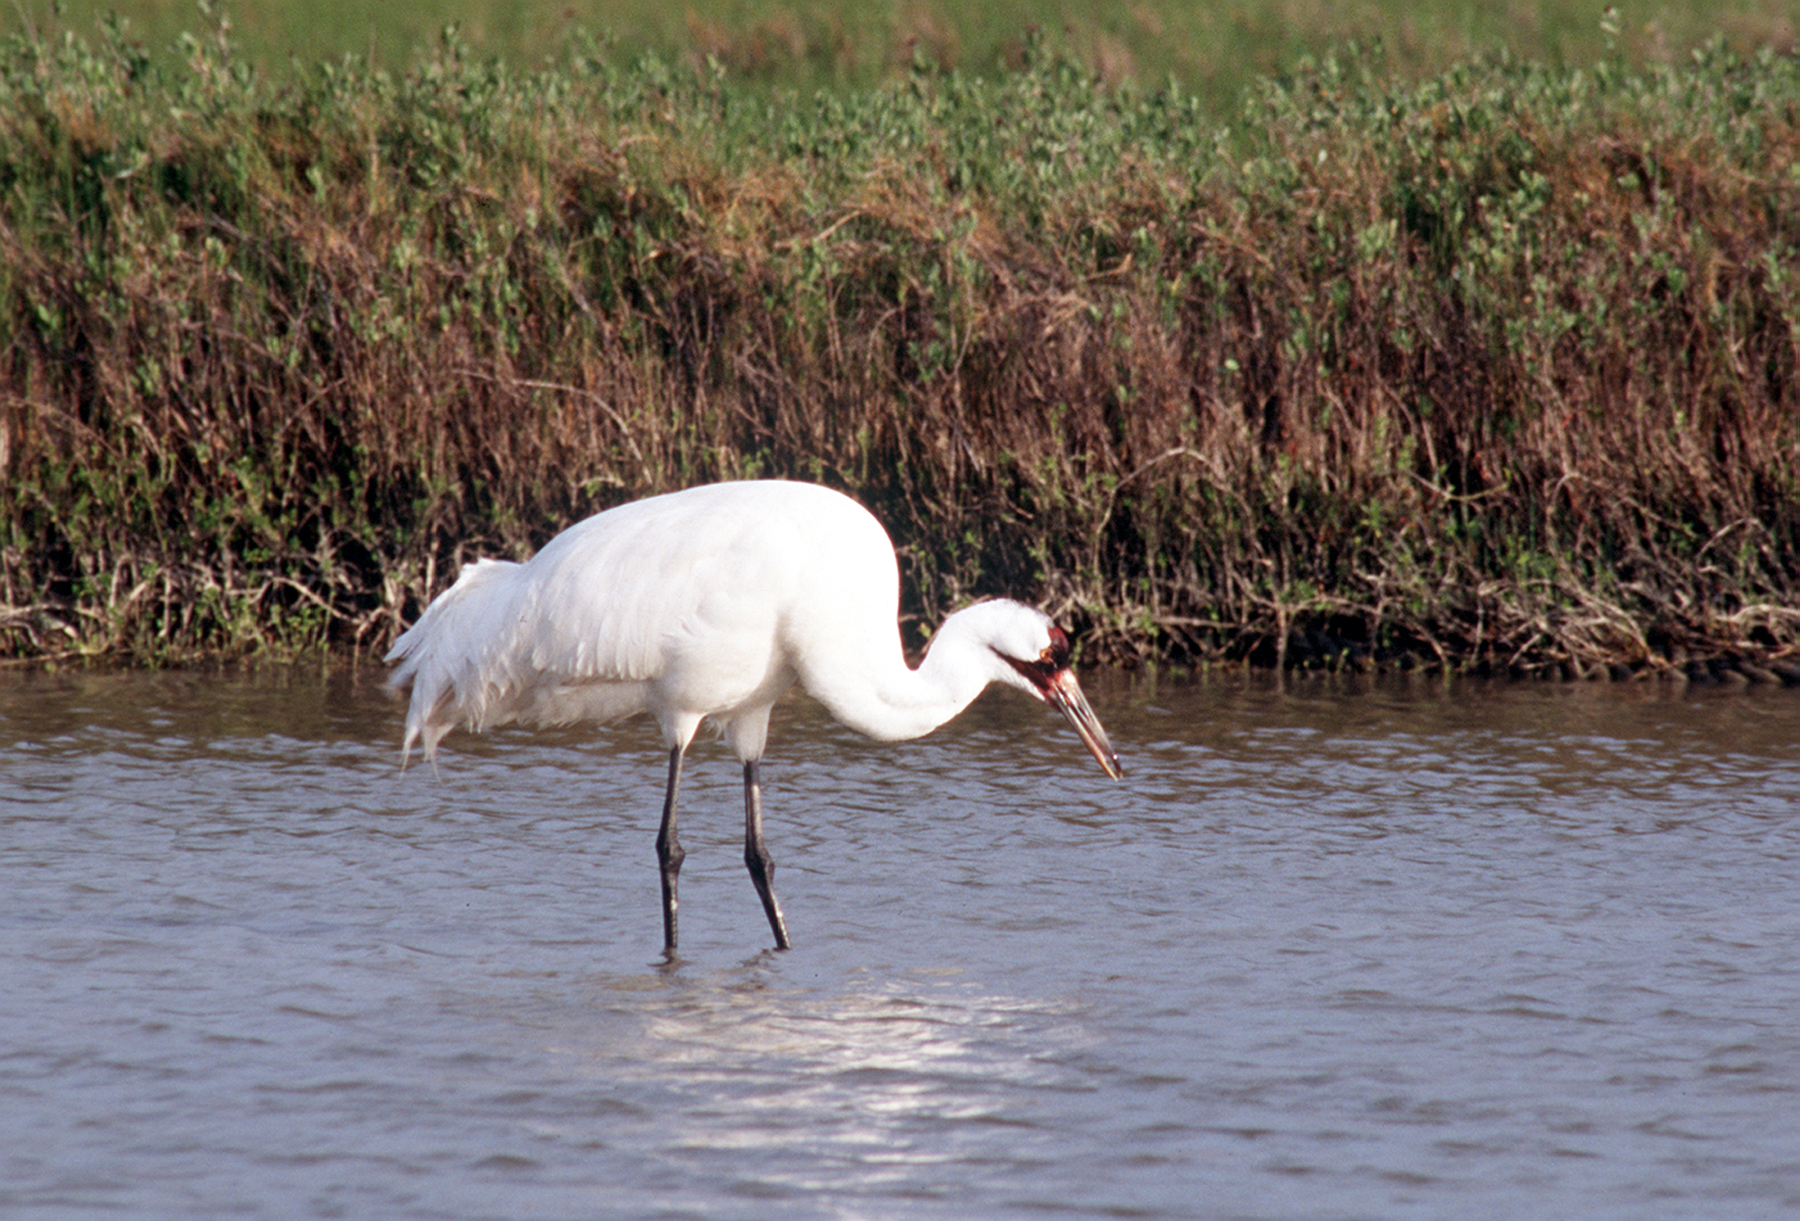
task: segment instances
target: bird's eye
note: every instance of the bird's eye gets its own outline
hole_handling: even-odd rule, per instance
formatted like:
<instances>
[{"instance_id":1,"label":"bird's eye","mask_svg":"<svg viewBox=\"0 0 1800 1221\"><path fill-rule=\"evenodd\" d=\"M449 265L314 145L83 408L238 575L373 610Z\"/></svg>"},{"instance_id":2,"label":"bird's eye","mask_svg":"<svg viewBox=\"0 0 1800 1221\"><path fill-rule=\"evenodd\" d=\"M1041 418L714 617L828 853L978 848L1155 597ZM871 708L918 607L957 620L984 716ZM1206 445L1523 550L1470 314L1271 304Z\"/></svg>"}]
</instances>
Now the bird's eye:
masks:
<instances>
[{"instance_id":1,"label":"bird's eye","mask_svg":"<svg viewBox=\"0 0 1800 1221\"><path fill-rule=\"evenodd\" d=\"M994 653L1003 660L1040 691L1044 690L1058 668L1054 662L1052 650L1047 650L1035 660L1029 661L1014 657L995 649Z\"/></svg>"}]
</instances>

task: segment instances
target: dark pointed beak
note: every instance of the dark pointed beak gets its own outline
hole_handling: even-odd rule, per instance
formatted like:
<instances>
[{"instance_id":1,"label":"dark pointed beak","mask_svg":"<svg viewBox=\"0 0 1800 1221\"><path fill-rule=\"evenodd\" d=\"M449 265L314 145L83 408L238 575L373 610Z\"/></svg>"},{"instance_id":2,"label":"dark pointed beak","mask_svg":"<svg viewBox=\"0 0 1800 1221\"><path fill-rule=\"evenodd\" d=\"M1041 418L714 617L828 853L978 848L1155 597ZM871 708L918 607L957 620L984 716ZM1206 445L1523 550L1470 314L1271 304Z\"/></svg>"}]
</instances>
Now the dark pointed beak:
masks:
<instances>
[{"instance_id":1,"label":"dark pointed beak","mask_svg":"<svg viewBox=\"0 0 1800 1221\"><path fill-rule=\"evenodd\" d=\"M1045 699L1066 718L1104 771L1113 779L1122 779L1123 773L1119 760L1103 728L1088 703L1073 672L1066 668L1053 674L1043 689Z\"/></svg>"}]
</instances>

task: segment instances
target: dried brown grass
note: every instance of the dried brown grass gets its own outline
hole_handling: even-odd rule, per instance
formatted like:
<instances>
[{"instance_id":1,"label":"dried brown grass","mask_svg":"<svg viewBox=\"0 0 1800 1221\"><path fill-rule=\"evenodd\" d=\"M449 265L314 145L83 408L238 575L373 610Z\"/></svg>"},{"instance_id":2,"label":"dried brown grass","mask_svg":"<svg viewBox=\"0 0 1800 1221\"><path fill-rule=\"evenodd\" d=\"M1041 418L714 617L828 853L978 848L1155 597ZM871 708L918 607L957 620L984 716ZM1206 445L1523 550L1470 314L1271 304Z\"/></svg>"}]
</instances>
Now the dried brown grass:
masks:
<instances>
[{"instance_id":1,"label":"dried brown grass","mask_svg":"<svg viewBox=\"0 0 1800 1221\"><path fill-rule=\"evenodd\" d=\"M572 63L551 79L448 58L407 78L334 76L273 94L218 67L179 83L170 108L116 63L13 66L1 257L0 452L5 651L17 658L182 658L330 647L377 650L474 554L524 555L574 518L641 494L714 479L774 475L822 480L860 495L887 521L904 556L908 614L927 622L960 599L999 591L1037 598L1084 629L1090 659L1237 658L1268 664L1423 664L1525 673L1670 670L1699 655L1781 666L1800 640L1800 433L1798 425L1800 75L1790 61L1741 62L1723 51L1679 74L1562 75L1516 65L1469 66L1412 90L1389 88L1348 61L1265 97L1248 148L1214 136L1180 95L1120 95L1056 60L994 85L929 74L860 100L764 106L703 75Z\"/></svg>"}]
</instances>

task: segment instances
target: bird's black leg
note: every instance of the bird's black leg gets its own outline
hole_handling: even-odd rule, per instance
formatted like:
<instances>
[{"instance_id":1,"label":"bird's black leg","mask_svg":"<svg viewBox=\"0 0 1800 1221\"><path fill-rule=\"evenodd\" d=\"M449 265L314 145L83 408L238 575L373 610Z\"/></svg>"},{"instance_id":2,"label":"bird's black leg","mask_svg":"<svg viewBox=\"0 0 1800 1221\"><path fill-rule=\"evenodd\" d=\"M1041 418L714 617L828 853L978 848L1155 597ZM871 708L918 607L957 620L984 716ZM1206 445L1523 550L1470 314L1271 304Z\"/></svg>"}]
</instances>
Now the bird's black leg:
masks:
<instances>
[{"instance_id":1,"label":"bird's black leg","mask_svg":"<svg viewBox=\"0 0 1800 1221\"><path fill-rule=\"evenodd\" d=\"M664 927L665 931L665 954L673 958L678 942L677 918L678 900L677 894L678 876L686 854L677 837L676 812L683 748L678 746L671 749L666 793L661 824L656 844L661 873Z\"/></svg>"},{"instance_id":2,"label":"bird's black leg","mask_svg":"<svg viewBox=\"0 0 1800 1221\"><path fill-rule=\"evenodd\" d=\"M779 903L772 889L773 861L764 841L757 761L747 761L744 766L744 780L746 819L745 861L771 926L778 950L791 948Z\"/></svg>"}]
</instances>

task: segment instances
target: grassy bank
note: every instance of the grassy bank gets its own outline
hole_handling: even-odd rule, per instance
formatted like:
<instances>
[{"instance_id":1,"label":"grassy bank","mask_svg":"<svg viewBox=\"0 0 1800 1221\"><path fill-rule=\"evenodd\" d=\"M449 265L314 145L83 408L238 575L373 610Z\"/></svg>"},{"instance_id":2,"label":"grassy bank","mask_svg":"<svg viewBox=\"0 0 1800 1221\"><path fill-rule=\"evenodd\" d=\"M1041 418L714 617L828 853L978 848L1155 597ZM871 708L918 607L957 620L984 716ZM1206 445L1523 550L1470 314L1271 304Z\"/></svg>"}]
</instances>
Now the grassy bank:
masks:
<instances>
[{"instance_id":1,"label":"grassy bank","mask_svg":"<svg viewBox=\"0 0 1800 1221\"><path fill-rule=\"evenodd\" d=\"M1266 664L1419 664L1543 673L1669 669L1697 656L1783 663L1800 636L1800 63L1714 48L1677 68L1562 70L1491 60L1399 86L1379 58L1351 50L1255 96L1230 139L1192 93L1105 89L1085 67L1026 48L1020 70L989 81L925 68L890 86L816 97L743 90L707 71L575 51L539 72L480 62L452 47L405 74L342 61L270 79L209 37L164 70L126 41L13 40L0 70L0 646L14 658L97 656L152 661L325 647L375 651L474 554L525 554L575 517L651 491L717 478L780 474L831 482L872 504L902 547L908 612L931 620L950 602L992 591L1035 597L1085 632L1089 657L1247 658Z\"/></svg>"},{"instance_id":2,"label":"grassy bank","mask_svg":"<svg viewBox=\"0 0 1800 1221\"><path fill-rule=\"evenodd\" d=\"M995 0L979 5L911 0L693 0L677 5L650 0L563 0L553 5L504 0L416 0L408 4L370 5L357 0L231 0L216 7L230 19L239 55L268 69L353 55L399 69L453 23L479 54L525 67L553 60L581 30L603 32L626 56L650 51L676 62L716 62L735 82L797 87L866 88L905 74L916 60L976 74L1006 73L1020 61L1029 31L1038 31L1051 48L1109 82L1158 83L1172 76L1222 114L1234 107L1248 84L1354 38L1388 47L1391 67L1406 80L1432 75L1473 57L1498 52L1541 63L1587 68L1609 54L1608 39L1634 64L1683 62L1691 49L1720 36L1741 53L1767 46L1792 51L1800 34L1791 0L1639 0L1608 16L1610 0L1360 0L1353 4L1303 0L1248 5L1169 0ZM130 33L160 57L196 24L201 0L56 0L69 27L86 33L111 12L128 21ZM51 0L19 0L0 11L0 35L53 25Z\"/></svg>"}]
</instances>

